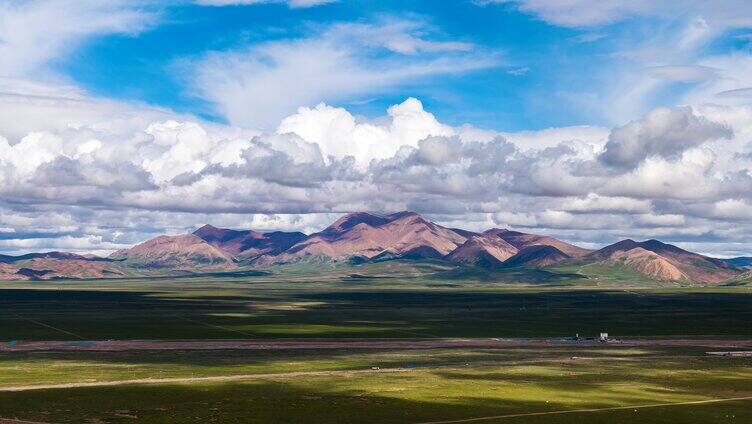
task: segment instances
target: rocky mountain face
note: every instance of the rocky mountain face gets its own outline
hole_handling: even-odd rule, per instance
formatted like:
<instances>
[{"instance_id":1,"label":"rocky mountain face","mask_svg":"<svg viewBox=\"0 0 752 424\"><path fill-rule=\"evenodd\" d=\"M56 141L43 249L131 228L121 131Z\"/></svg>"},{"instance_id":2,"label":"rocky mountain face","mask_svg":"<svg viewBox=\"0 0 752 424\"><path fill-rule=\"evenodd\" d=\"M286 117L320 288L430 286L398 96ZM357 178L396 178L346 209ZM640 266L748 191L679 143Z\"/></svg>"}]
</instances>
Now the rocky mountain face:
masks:
<instances>
[{"instance_id":1,"label":"rocky mountain face","mask_svg":"<svg viewBox=\"0 0 752 424\"><path fill-rule=\"evenodd\" d=\"M434 259L462 265L492 269L515 268L544 268L559 264L585 265L590 264L628 268L654 280L699 282L713 284L739 276L744 271L732 262L711 258L654 240L640 242L624 240L595 251L582 248L551 237L495 228L480 233L443 227L413 212L402 212L386 215L359 212L345 215L323 230L308 236L298 232L260 232L249 230L234 230L205 225L191 234L157 237L104 258L60 252L53 252L15 256L0 256L0 279L96 278L141 275L160 275L239 270L293 262L380 261L394 259Z\"/></svg>"}]
</instances>

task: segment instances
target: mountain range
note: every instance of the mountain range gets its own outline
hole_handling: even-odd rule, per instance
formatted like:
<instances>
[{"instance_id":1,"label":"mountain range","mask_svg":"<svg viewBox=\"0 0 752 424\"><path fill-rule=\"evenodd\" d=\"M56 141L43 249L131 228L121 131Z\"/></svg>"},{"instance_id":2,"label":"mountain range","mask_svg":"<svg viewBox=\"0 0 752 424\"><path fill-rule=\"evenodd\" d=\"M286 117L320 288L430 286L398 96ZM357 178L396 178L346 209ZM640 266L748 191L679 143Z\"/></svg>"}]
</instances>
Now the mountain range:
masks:
<instances>
[{"instance_id":1,"label":"mountain range","mask_svg":"<svg viewBox=\"0 0 752 424\"><path fill-rule=\"evenodd\" d=\"M60 278L99 278L162 275L176 275L264 268L278 264L330 262L353 264L394 260L436 260L462 267L472 267L492 272L511 268L556 270L562 268L580 270L608 268L636 273L653 280L690 283L716 284L744 277L749 258L722 260L687 251L675 246L655 240L639 242L627 239L596 250L586 249L551 237L495 228L480 233L441 226L413 212L402 212L386 215L359 212L345 215L320 232L308 235L298 232L262 232L226 229L206 225L189 234L156 237L127 249L117 251L106 258L61 252L52 252L19 256L0 256L0 280L26 280Z\"/></svg>"}]
</instances>

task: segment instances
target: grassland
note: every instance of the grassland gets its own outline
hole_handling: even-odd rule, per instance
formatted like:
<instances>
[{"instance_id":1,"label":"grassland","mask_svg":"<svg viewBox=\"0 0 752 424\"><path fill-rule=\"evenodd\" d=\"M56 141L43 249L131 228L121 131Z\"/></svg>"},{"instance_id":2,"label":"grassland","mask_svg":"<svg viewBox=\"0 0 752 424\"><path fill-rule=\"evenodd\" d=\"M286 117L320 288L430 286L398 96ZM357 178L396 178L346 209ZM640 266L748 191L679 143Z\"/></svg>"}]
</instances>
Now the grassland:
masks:
<instances>
[{"instance_id":1,"label":"grassland","mask_svg":"<svg viewBox=\"0 0 752 424\"><path fill-rule=\"evenodd\" d=\"M517 351L500 354L493 352L438 352L434 353L388 352L365 354L348 353L316 358L301 352L296 358L228 358L226 352L203 353L219 360L212 365L202 360L190 367L202 374L202 366L216 369L211 372L235 372L246 363L258 370L280 369L281 362L292 361L291 369L302 367L309 369L340 367L366 369L367 364L385 365L397 358L421 361L405 372L386 371L315 376L279 376L228 382L200 382L5 392L0 392L0 416L55 422L134 422L153 423L176 422L211 422L234 423L258 422L346 423L350 422L383 423L420 422L539 412L703 401L724 398L752 397L750 361L682 355L675 351L629 352L590 352L587 357L575 360L560 358L563 353L531 360L534 352ZM724 403L576 413L576 422L594 423L617 422L664 422L679 423L746 422L752 417L752 400L740 400ZM186 360L186 356L156 358L147 356L140 358L50 358L51 367L59 365L56 361L74 361L83 369L88 361L111 367L124 364L136 369L149 364L163 369ZM515 422L572 422L573 417L552 415L515 418Z\"/></svg>"},{"instance_id":2,"label":"grassland","mask_svg":"<svg viewBox=\"0 0 752 424\"><path fill-rule=\"evenodd\" d=\"M72 351L11 352L0 349L0 417L59 423L301 422L358 423L446 421L476 417L669 403L680 405L502 418L486 422L581 423L679 423L752 422L752 400L739 400L720 403L682 403L752 396L752 358L708 357L701 347L661 347L627 348L609 344L601 347L499 348L247 351L231 350L124 351L120 352ZM185 278L0 283L0 347L12 346L18 340L238 339L399 338L541 337L562 338L575 334L592 335L604 330L615 336L752 338L752 291L749 287L697 288L648 288L644 281L624 288L588 286L576 276L560 282L546 274L516 275L514 270L489 277L427 263L407 267L394 263L374 267L309 269L304 266L281 268L262 275L219 275ZM7 391L13 387L169 378L198 379L191 381ZM230 381L200 379L226 376L242 376Z\"/></svg>"}]
</instances>

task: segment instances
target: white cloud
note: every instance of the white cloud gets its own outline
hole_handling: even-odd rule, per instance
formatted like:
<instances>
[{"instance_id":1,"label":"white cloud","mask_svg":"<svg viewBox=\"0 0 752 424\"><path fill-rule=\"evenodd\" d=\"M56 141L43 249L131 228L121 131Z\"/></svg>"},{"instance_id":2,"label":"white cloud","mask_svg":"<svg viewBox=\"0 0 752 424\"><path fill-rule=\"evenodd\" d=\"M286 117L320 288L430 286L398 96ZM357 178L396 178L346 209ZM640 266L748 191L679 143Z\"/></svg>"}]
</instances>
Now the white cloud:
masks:
<instances>
[{"instance_id":1,"label":"white cloud","mask_svg":"<svg viewBox=\"0 0 752 424\"><path fill-rule=\"evenodd\" d=\"M739 52L720 56L713 56L701 59L700 63L704 66L718 70L719 77L708 81L695 87L684 95L682 101L691 104L695 104L708 102L712 103L738 105L750 103L750 98L747 94L752 84L752 57L747 53Z\"/></svg>"},{"instance_id":2,"label":"white cloud","mask_svg":"<svg viewBox=\"0 0 752 424\"><path fill-rule=\"evenodd\" d=\"M524 150L530 149L541 150L546 148L555 147L564 142L580 142L593 145L604 145L608 139L609 129L604 127L594 126L572 126L566 127L549 128L535 131L501 132L500 134Z\"/></svg>"},{"instance_id":3,"label":"white cloud","mask_svg":"<svg viewBox=\"0 0 752 424\"><path fill-rule=\"evenodd\" d=\"M587 196L569 199L565 200L560 207L562 210L574 212L603 212L626 213L648 213L653 209L650 200L640 199L635 199L627 197L615 197L601 196L590 192Z\"/></svg>"},{"instance_id":4,"label":"white cloud","mask_svg":"<svg viewBox=\"0 0 752 424\"><path fill-rule=\"evenodd\" d=\"M217 111L235 125L270 128L282 118L292 113L300 106L312 107L322 101L333 102L346 101L357 96L386 91L398 86L436 75L462 73L496 65L499 61L494 55L469 53L470 45L451 41L432 41L419 37L423 24L396 20L375 24L336 24L317 31L317 35L307 38L261 43L237 50L207 54L195 64L193 82L197 94L213 103ZM384 50L393 52L384 56Z\"/></svg>"},{"instance_id":5,"label":"white cloud","mask_svg":"<svg viewBox=\"0 0 752 424\"><path fill-rule=\"evenodd\" d=\"M657 109L651 112L644 118L613 130L603 152L600 157L605 163L615 166L634 166L650 156L658 156L666 158L676 157L686 150L712 140L732 138L733 134L732 129L721 123L711 121L701 116L696 115L690 107L679 107L670 109L666 108Z\"/></svg>"},{"instance_id":6,"label":"white cloud","mask_svg":"<svg viewBox=\"0 0 752 424\"><path fill-rule=\"evenodd\" d=\"M661 66L656 66L645 68L650 75L673 82L681 82L686 83L706 81L718 77L719 69L698 65L665 65Z\"/></svg>"},{"instance_id":7,"label":"white cloud","mask_svg":"<svg viewBox=\"0 0 752 424\"><path fill-rule=\"evenodd\" d=\"M747 0L718 0L711 2L700 0L684 0L679 8L676 2L671 0L633 0L629 1L613 0L476 0L476 3L484 5L493 4L514 4L522 11L534 13L547 22L557 25L569 27L590 27L613 23L638 16L670 17L685 16L693 17L699 15L728 26L752 26L752 6Z\"/></svg>"},{"instance_id":8,"label":"white cloud","mask_svg":"<svg viewBox=\"0 0 752 424\"><path fill-rule=\"evenodd\" d=\"M434 116L424 110L421 101L410 98L398 105L394 105L388 109L389 120L385 123L358 122L355 117L343 108L333 108L322 103L314 108L300 108L296 114L284 118L277 129L278 134L294 133L306 140L318 144L325 155L332 155L338 158L353 156L361 166L365 166L373 159L384 159L395 154L403 146L417 146L418 141L430 136L450 136L455 134L454 129L438 122Z\"/></svg>"},{"instance_id":9,"label":"white cloud","mask_svg":"<svg viewBox=\"0 0 752 424\"><path fill-rule=\"evenodd\" d=\"M552 25L568 27L582 30L580 36L587 38L595 28L601 34L608 34L608 39L599 45L601 55L610 58L588 73L589 81L584 82L570 72L563 72L554 76L560 87L578 87L570 91L564 89L554 94L579 110L583 118L592 120L596 117L615 125L622 125L630 120L637 119L658 105L715 103L737 105L750 103L744 89L752 86L749 49L739 49L722 40L732 31L752 26L752 3L744 0L722 0L714 2L691 0L682 2L679 8L675 1L665 0L648 1L576 0L559 1L551 0L478 0L479 4L488 5L492 3L503 4L534 15ZM623 26L608 26L618 22L624 22Z\"/></svg>"},{"instance_id":10,"label":"white cloud","mask_svg":"<svg viewBox=\"0 0 752 424\"><path fill-rule=\"evenodd\" d=\"M0 58L0 76L19 76L27 78L31 75L47 72L45 67L53 60L65 57L82 42L92 36L107 34L134 34L144 30L156 21L157 15L145 11L140 1L115 0L111 1L83 0L32 0L28 1L8 2L0 3Z\"/></svg>"},{"instance_id":11,"label":"white cloud","mask_svg":"<svg viewBox=\"0 0 752 424\"><path fill-rule=\"evenodd\" d=\"M752 221L752 205L743 199L726 199L715 203L712 211L713 215L719 218L748 221Z\"/></svg>"},{"instance_id":12,"label":"white cloud","mask_svg":"<svg viewBox=\"0 0 752 424\"><path fill-rule=\"evenodd\" d=\"M195 4L206 6L219 6L217 7L226 6L251 5L275 3L282 3L291 8L308 8L333 3L337 2L339 0L196 0Z\"/></svg>"},{"instance_id":13,"label":"white cloud","mask_svg":"<svg viewBox=\"0 0 752 424\"><path fill-rule=\"evenodd\" d=\"M525 75L530 71L530 67L522 67L513 69L507 71L507 74L515 76L521 76Z\"/></svg>"},{"instance_id":14,"label":"white cloud","mask_svg":"<svg viewBox=\"0 0 752 424\"><path fill-rule=\"evenodd\" d=\"M724 187L724 182L721 176L712 173L716 158L710 150L704 149L691 149L684 152L679 160L675 161L668 160L655 156L651 157L640 163L638 167L625 174L609 179L602 189L602 193L612 196L618 196L648 199L711 199L718 196L726 189L731 187Z\"/></svg>"},{"instance_id":15,"label":"white cloud","mask_svg":"<svg viewBox=\"0 0 752 424\"><path fill-rule=\"evenodd\" d=\"M638 222L644 225L664 227L681 226L687 224L684 215L672 214L657 215L650 213L652 214L642 214L635 217Z\"/></svg>"}]
</instances>

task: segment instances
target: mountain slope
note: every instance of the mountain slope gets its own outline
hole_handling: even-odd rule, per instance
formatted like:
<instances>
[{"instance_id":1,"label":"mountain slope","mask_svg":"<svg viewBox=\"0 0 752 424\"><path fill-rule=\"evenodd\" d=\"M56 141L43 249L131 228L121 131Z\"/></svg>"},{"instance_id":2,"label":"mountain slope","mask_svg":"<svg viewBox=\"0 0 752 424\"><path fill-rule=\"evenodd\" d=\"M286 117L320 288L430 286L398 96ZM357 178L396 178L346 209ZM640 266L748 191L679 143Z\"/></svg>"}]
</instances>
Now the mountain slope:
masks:
<instances>
[{"instance_id":1,"label":"mountain slope","mask_svg":"<svg viewBox=\"0 0 752 424\"><path fill-rule=\"evenodd\" d=\"M549 266L571 258L571 257L554 246L548 245L531 245L520 250L513 256L504 262L504 266L509 267L522 266L526 267L539 268Z\"/></svg>"},{"instance_id":2,"label":"mountain slope","mask_svg":"<svg viewBox=\"0 0 752 424\"><path fill-rule=\"evenodd\" d=\"M655 279L669 281L692 281L706 283L717 283L741 274L739 270L723 261L687 251L672 245L655 240L650 240L642 242L627 239L605 247L584 257L582 260L609 265L622 265Z\"/></svg>"},{"instance_id":3,"label":"mountain slope","mask_svg":"<svg viewBox=\"0 0 752 424\"><path fill-rule=\"evenodd\" d=\"M551 237L525 233L504 229L495 228L486 231L482 234L491 234L499 237L515 247L519 250L533 246L551 246L571 257L576 258L584 256L592 251L579 247Z\"/></svg>"},{"instance_id":4,"label":"mountain slope","mask_svg":"<svg viewBox=\"0 0 752 424\"><path fill-rule=\"evenodd\" d=\"M492 235L473 235L468 238L466 242L447 255L446 259L454 262L458 262L488 267L497 267L502 265L502 263L517 253L518 249L500 238Z\"/></svg>"},{"instance_id":5,"label":"mountain slope","mask_svg":"<svg viewBox=\"0 0 752 424\"><path fill-rule=\"evenodd\" d=\"M622 264L635 271L659 280L672 281L688 281L692 279L684 273L675 265L670 261L654 252L644 249L640 246L626 251L617 251L607 260L614 264Z\"/></svg>"},{"instance_id":6,"label":"mountain slope","mask_svg":"<svg viewBox=\"0 0 752 424\"><path fill-rule=\"evenodd\" d=\"M197 268L226 268L234 265L232 256L206 242L199 237L192 234L173 236L161 236L154 238L128 249L118 251L110 255L110 259L122 260L133 266L151 268L171 268L182 270Z\"/></svg>"},{"instance_id":7,"label":"mountain slope","mask_svg":"<svg viewBox=\"0 0 752 424\"><path fill-rule=\"evenodd\" d=\"M22 274L19 274L20 268L14 266L6 263L0 262L0 280L4 281L21 280L25 280L30 279Z\"/></svg>"}]
</instances>

